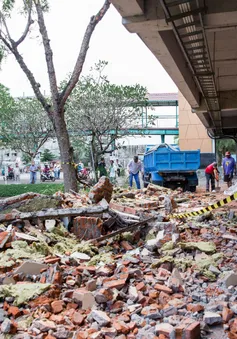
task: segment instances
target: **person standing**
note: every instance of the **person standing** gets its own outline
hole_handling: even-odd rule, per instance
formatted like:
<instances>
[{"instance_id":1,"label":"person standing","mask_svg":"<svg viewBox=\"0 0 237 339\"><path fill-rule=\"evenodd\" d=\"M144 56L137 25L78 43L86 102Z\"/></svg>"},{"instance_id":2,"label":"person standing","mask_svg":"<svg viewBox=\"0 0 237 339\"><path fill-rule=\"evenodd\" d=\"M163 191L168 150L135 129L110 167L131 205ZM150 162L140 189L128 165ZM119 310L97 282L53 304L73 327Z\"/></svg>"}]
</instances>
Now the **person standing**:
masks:
<instances>
[{"instance_id":1,"label":"person standing","mask_svg":"<svg viewBox=\"0 0 237 339\"><path fill-rule=\"evenodd\" d=\"M142 162L138 159L138 156L134 156L133 160L130 161L127 167L127 169L129 173L129 187L132 188L133 181L133 177L135 180L137 189L139 189L141 188L139 176L139 172L141 172L143 175L144 169L143 171L143 166Z\"/></svg>"},{"instance_id":2,"label":"person standing","mask_svg":"<svg viewBox=\"0 0 237 339\"><path fill-rule=\"evenodd\" d=\"M58 168L57 163L55 163L53 168L55 180L56 179L58 178Z\"/></svg>"},{"instance_id":3,"label":"person standing","mask_svg":"<svg viewBox=\"0 0 237 339\"><path fill-rule=\"evenodd\" d=\"M98 169L97 169L99 172L99 177L101 178L103 176L107 176L107 172L106 168L105 159L103 158L101 158L101 160L99 164L98 165Z\"/></svg>"},{"instance_id":4,"label":"person standing","mask_svg":"<svg viewBox=\"0 0 237 339\"><path fill-rule=\"evenodd\" d=\"M57 175L57 179L60 179L61 167L60 163L58 161L57 166L57 171L58 169Z\"/></svg>"},{"instance_id":5,"label":"person standing","mask_svg":"<svg viewBox=\"0 0 237 339\"><path fill-rule=\"evenodd\" d=\"M20 169L18 163L16 163L14 171L14 175L15 179L16 182L20 182Z\"/></svg>"},{"instance_id":6,"label":"person standing","mask_svg":"<svg viewBox=\"0 0 237 339\"><path fill-rule=\"evenodd\" d=\"M120 177L121 173L121 168L122 168L121 164L120 164L118 159L116 159L115 168L116 172L118 177Z\"/></svg>"},{"instance_id":7,"label":"person standing","mask_svg":"<svg viewBox=\"0 0 237 339\"><path fill-rule=\"evenodd\" d=\"M114 161L112 160L110 161L109 176L110 180L112 184L115 184L116 171L115 170Z\"/></svg>"},{"instance_id":8,"label":"person standing","mask_svg":"<svg viewBox=\"0 0 237 339\"><path fill-rule=\"evenodd\" d=\"M211 188L212 192L215 192L215 178L218 179L219 179L217 175L218 173L217 164L218 163L214 162L213 163L207 166L205 170L206 184L206 192L209 192L210 184L211 181Z\"/></svg>"},{"instance_id":9,"label":"person standing","mask_svg":"<svg viewBox=\"0 0 237 339\"><path fill-rule=\"evenodd\" d=\"M223 159L222 164L223 170L224 180L227 184L228 189L232 184L233 175L236 167L236 163L234 159L229 151L228 150L225 154L225 158Z\"/></svg>"},{"instance_id":10,"label":"person standing","mask_svg":"<svg viewBox=\"0 0 237 339\"><path fill-rule=\"evenodd\" d=\"M37 166L36 166L34 161L31 162L30 171L30 182L31 184L35 184L36 183L37 173L36 174L37 170Z\"/></svg>"}]
</instances>

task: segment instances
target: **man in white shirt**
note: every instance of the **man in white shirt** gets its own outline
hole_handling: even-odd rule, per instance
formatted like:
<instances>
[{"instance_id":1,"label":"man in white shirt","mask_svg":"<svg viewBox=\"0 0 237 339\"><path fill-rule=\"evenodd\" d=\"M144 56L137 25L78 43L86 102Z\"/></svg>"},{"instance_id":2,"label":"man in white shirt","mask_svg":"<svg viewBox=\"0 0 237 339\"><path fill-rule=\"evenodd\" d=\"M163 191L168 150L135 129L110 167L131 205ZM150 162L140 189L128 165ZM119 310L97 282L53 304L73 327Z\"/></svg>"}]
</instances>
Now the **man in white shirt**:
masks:
<instances>
[{"instance_id":1,"label":"man in white shirt","mask_svg":"<svg viewBox=\"0 0 237 339\"><path fill-rule=\"evenodd\" d=\"M14 166L16 166L14 170L15 181L20 182L20 169L18 163L16 163L16 165Z\"/></svg>"},{"instance_id":2,"label":"man in white shirt","mask_svg":"<svg viewBox=\"0 0 237 339\"><path fill-rule=\"evenodd\" d=\"M132 188L133 180L134 177L136 183L137 189L141 189L139 176L139 172L140 170L143 175L143 165L139 159L138 160L138 156L134 156L134 159L130 161L127 167L129 174L129 187Z\"/></svg>"}]
</instances>

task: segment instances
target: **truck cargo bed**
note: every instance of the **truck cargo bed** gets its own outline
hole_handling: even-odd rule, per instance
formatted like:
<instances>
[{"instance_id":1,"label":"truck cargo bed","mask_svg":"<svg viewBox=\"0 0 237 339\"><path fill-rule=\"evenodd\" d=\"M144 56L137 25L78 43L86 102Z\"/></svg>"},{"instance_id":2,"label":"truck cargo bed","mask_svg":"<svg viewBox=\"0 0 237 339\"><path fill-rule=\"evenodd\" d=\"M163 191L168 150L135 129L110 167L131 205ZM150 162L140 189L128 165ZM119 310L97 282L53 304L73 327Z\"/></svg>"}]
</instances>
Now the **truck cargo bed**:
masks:
<instances>
[{"instance_id":1,"label":"truck cargo bed","mask_svg":"<svg viewBox=\"0 0 237 339\"><path fill-rule=\"evenodd\" d=\"M144 165L145 171L152 172L189 172L196 171L200 166L200 150L192 151L180 151L179 149L171 147L165 144L159 146L151 148L144 156Z\"/></svg>"}]
</instances>

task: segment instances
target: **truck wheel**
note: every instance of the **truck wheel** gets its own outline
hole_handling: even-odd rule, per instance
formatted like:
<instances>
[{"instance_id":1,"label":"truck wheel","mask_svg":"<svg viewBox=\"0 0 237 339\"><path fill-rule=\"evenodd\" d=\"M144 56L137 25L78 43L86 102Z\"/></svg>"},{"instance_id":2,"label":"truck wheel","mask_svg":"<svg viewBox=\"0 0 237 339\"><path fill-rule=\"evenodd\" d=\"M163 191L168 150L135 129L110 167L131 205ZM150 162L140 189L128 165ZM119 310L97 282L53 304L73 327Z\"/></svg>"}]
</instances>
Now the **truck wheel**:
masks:
<instances>
[{"instance_id":1,"label":"truck wheel","mask_svg":"<svg viewBox=\"0 0 237 339\"><path fill-rule=\"evenodd\" d=\"M190 192L196 192L196 186L190 186L189 188Z\"/></svg>"}]
</instances>

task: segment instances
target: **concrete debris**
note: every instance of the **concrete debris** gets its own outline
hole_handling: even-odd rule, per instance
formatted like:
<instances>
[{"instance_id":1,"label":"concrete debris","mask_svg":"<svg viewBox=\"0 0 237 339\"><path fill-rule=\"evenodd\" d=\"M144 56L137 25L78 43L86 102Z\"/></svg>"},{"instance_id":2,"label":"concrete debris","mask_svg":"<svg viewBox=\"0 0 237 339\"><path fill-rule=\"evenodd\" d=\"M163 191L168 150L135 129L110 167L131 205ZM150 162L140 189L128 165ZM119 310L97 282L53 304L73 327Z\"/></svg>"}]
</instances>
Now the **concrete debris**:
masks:
<instances>
[{"instance_id":1,"label":"concrete debris","mask_svg":"<svg viewBox=\"0 0 237 339\"><path fill-rule=\"evenodd\" d=\"M235 273L231 273L227 276L226 276L224 280L225 282L226 287L235 286L237 286L237 274Z\"/></svg>"},{"instance_id":2,"label":"concrete debris","mask_svg":"<svg viewBox=\"0 0 237 339\"><path fill-rule=\"evenodd\" d=\"M0 231L0 328L3 338L22 339L89 339L98 338L105 339L114 338L118 339L149 338L155 339L180 338L191 339L210 338L209 331L219 326L222 332L231 338L237 338L237 279L236 268L237 258L236 251L237 247L236 212L231 214L223 208L198 219L194 217L187 220L169 220L168 215L170 211L187 212L217 201L216 195L203 195L170 190L154 185L139 191L117 189L114 193L106 178L102 178L89 194L57 193L55 199L61 202L57 210L52 209L46 213L37 209L37 215L25 208L23 198L10 200L7 206L9 210L11 201L16 201L24 211L24 219L19 218L17 211L9 211L9 219L4 215ZM67 217L66 228L60 218ZM27 194L27 200L38 198Z\"/></svg>"},{"instance_id":3,"label":"concrete debris","mask_svg":"<svg viewBox=\"0 0 237 339\"><path fill-rule=\"evenodd\" d=\"M215 324L222 323L222 318L220 314L212 312L205 312L204 315L204 322L208 325L213 325Z\"/></svg>"},{"instance_id":4,"label":"concrete debris","mask_svg":"<svg viewBox=\"0 0 237 339\"><path fill-rule=\"evenodd\" d=\"M20 273L27 275L37 275L41 273L44 270L48 268L48 265L43 264L35 262L27 261L21 265L21 266L16 269L14 273L17 274L22 274Z\"/></svg>"}]
</instances>

